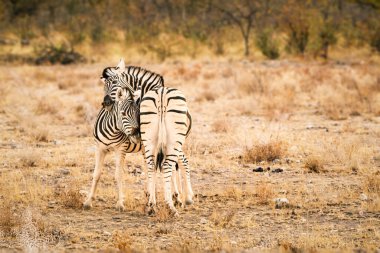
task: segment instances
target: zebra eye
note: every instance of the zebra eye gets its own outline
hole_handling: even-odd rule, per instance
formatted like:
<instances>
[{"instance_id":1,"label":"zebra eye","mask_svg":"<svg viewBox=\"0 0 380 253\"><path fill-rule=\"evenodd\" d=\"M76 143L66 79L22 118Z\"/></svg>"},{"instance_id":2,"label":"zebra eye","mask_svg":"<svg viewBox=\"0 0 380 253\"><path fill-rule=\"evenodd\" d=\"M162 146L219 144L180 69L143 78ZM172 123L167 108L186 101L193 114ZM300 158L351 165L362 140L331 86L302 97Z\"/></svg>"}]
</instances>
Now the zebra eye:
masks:
<instances>
[{"instance_id":1,"label":"zebra eye","mask_svg":"<svg viewBox=\"0 0 380 253\"><path fill-rule=\"evenodd\" d=\"M122 116L126 116L126 112L122 112Z\"/></svg>"},{"instance_id":2,"label":"zebra eye","mask_svg":"<svg viewBox=\"0 0 380 253\"><path fill-rule=\"evenodd\" d=\"M115 80L111 82L113 83L111 84L117 84L117 81Z\"/></svg>"}]
</instances>

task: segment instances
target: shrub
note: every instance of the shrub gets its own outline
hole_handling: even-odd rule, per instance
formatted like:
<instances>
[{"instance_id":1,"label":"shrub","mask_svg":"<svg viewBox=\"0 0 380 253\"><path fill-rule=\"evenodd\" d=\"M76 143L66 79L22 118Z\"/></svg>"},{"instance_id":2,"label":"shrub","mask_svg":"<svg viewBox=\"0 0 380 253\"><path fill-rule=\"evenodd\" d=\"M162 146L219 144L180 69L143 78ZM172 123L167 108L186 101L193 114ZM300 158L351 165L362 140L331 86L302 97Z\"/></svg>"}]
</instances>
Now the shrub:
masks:
<instances>
[{"instance_id":1,"label":"shrub","mask_svg":"<svg viewBox=\"0 0 380 253\"><path fill-rule=\"evenodd\" d=\"M243 161L246 162L256 163L258 162L265 161L270 162L276 160L274 159L279 159L283 156L285 152L283 143L279 141L274 141L276 142L265 143L267 144L261 144L257 145L252 148L247 148L244 153L242 157Z\"/></svg>"},{"instance_id":2,"label":"shrub","mask_svg":"<svg viewBox=\"0 0 380 253\"><path fill-rule=\"evenodd\" d=\"M73 49L65 45L66 44L56 45L51 44L49 45L45 45L40 48L36 49L37 59L36 57L35 62L37 65L46 64L62 64L64 65L78 63L83 62L85 61L84 57Z\"/></svg>"},{"instance_id":3,"label":"shrub","mask_svg":"<svg viewBox=\"0 0 380 253\"><path fill-rule=\"evenodd\" d=\"M304 165L304 166L308 171L309 172L319 173L324 171L324 167L323 162L322 160L317 158L318 157L308 157L305 162Z\"/></svg>"},{"instance_id":4,"label":"shrub","mask_svg":"<svg viewBox=\"0 0 380 253\"><path fill-rule=\"evenodd\" d=\"M262 31L257 34L256 39L256 45L259 49L267 58L272 59L276 59L280 56L278 43L273 37L271 32L267 30L268 31Z\"/></svg>"}]
</instances>

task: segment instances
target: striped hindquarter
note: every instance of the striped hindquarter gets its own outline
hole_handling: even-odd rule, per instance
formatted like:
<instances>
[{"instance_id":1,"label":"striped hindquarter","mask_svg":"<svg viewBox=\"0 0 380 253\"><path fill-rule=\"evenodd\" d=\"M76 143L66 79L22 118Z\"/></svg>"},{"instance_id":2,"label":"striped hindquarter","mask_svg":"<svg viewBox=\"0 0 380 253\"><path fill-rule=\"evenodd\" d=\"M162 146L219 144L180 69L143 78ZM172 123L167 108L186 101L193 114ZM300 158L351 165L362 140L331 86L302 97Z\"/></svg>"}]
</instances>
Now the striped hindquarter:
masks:
<instances>
[{"instance_id":1,"label":"striped hindquarter","mask_svg":"<svg viewBox=\"0 0 380 253\"><path fill-rule=\"evenodd\" d=\"M147 92L141 100L140 109L140 119L141 139L145 150L144 154L148 169L148 184L149 204L152 208L156 204L155 193L155 172L158 168L163 172L164 184L165 200L173 212L177 213L172 200L171 191L171 178L177 162L184 166L186 170L185 186L186 202L191 204L193 195L190 182L190 169L182 147L191 127L191 118L188 109L185 96L178 89L162 87L156 90Z\"/></svg>"}]
</instances>

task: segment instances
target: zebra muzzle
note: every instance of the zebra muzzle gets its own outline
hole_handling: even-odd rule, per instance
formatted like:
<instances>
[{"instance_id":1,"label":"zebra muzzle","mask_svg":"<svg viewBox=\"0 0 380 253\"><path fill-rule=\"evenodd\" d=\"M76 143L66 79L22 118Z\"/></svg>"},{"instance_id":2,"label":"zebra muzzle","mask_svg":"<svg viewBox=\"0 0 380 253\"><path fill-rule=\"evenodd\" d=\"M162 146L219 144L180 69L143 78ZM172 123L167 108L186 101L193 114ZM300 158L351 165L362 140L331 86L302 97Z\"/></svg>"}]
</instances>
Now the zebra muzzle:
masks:
<instances>
[{"instance_id":1,"label":"zebra muzzle","mask_svg":"<svg viewBox=\"0 0 380 253\"><path fill-rule=\"evenodd\" d=\"M114 103L115 102L111 100L113 99L108 95L107 94L104 98L104 99L102 104L103 108L107 108L108 109L107 107L109 107L113 105Z\"/></svg>"}]
</instances>

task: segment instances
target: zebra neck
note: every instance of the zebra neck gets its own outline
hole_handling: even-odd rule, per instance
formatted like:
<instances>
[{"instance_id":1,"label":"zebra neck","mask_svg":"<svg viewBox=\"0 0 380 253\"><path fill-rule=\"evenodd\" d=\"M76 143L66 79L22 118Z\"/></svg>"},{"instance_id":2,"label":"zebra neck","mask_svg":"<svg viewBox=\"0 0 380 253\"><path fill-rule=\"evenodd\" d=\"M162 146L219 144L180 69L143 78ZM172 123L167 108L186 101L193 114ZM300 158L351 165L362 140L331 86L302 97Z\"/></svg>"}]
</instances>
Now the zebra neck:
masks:
<instances>
[{"instance_id":1,"label":"zebra neck","mask_svg":"<svg viewBox=\"0 0 380 253\"><path fill-rule=\"evenodd\" d=\"M122 142L124 142L127 137L119 128L117 122L117 109L113 105L112 111L108 111L103 108L99 113L94 127L94 136L96 140L108 146L111 145L118 145Z\"/></svg>"}]
</instances>

